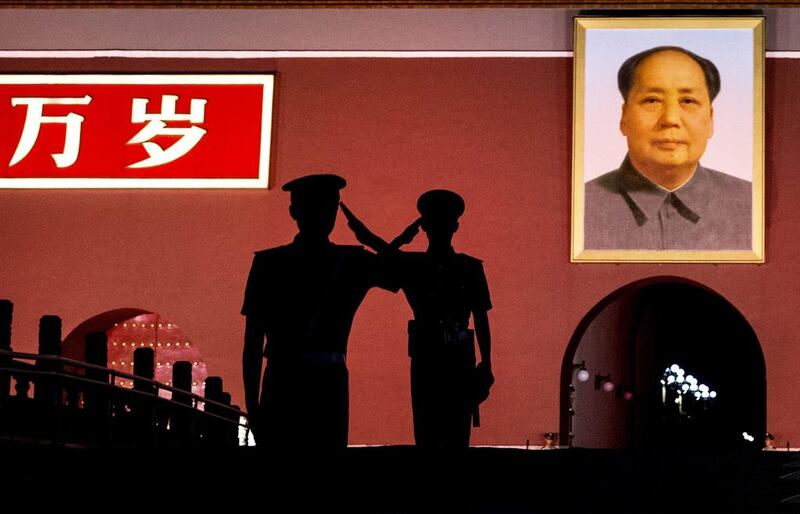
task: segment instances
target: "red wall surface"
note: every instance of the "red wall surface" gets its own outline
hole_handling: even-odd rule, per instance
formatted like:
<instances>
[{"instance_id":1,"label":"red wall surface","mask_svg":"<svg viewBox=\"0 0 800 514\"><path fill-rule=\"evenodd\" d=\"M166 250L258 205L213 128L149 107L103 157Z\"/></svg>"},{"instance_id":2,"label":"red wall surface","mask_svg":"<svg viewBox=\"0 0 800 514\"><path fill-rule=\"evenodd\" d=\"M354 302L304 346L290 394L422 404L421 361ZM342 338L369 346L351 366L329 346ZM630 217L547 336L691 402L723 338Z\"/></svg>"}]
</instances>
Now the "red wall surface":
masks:
<instances>
[{"instance_id":1,"label":"red wall surface","mask_svg":"<svg viewBox=\"0 0 800 514\"><path fill-rule=\"evenodd\" d=\"M543 432L559 431L559 371L566 346L581 318L606 295L636 279L671 274L704 284L731 301L751 323L762 345L767 367L768 427L781 443L800 440L800 412L797 407L799 272L800 175L797 171L796 142L800 104L800 60L771 58L767 64L766 263L762 265L706 264L570 264L570 217L572 60L565 58L353 59L296 59L232 61L0 60L3 71L274 71L277 75L273 144L273 187L268 190L227 191L103 190L0 190L0 296L15 302L14 350L35 351L38 316L49 313L62 315L65 334L88 317L116 308L131 307L157 312L179 324L207 360L209 373L222 376L236 403L242 404L240 357L243 321L238 312L253 251L289 242L296 230L288 214L288 196L278 186L310 172L333 171L349 180L342 199L379 233L392 237L416 217L415 202L420 193L433 188L449 188L462 193L468 206L454 242L456 249L483 259L492 294L495 388L482 410L482 427L474 431L475 444L515 445L541 441ZM351 402L351 444L410 443L412 439L405 329L410 313L403 296L375 290L368 295L356 318L350 340ZM332 237L337 243L355 243L341 219Z\"/></svg>"}]
</instances>

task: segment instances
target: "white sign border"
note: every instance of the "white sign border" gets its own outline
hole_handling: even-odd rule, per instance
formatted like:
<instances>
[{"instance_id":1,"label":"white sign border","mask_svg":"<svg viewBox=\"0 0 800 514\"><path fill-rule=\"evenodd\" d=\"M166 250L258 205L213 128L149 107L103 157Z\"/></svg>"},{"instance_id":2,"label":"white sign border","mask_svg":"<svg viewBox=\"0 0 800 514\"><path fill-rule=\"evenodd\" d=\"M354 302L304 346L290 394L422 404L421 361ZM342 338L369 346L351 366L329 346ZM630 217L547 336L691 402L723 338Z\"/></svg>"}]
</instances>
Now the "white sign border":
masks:
<instances>
[{"instance_id":1,"label":"white sign border","mask_svg":"<svg viewBox=\"0 0 800 514\"><path fill-rule=\"evenodd\" d=\"M170 178L166 179L116 178L0 178L0 189L267 189L269 184L272 115L275 78L274 74L256 74L0 74L0 85L80 84L157 85L259 85L263 86L258 178L242 179L198 179Z\"/></svg>"}]
</instances>

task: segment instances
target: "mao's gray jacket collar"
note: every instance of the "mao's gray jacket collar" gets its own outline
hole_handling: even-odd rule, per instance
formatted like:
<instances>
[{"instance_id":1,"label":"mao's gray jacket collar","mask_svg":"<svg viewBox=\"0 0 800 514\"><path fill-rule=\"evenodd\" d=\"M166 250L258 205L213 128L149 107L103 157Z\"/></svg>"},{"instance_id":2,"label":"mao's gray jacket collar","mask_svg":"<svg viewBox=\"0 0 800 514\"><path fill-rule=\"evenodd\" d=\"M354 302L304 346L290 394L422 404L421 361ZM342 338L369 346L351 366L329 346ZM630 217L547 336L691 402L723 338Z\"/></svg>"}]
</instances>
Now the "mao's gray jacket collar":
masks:
<instances>
[{"instance_id":1,"label":"mao's gray jacket collar","mask_svg":"<svg viewBox=\"0 0 800 514\"><path fill-rule=\"evenodd\" d=\"M647 220L656 218L665 202L670 202L675 209L681 216L694 223L704 216L712 185L706 169L699 165L691 179L677 190L671 192L661 188L639 173L631 163L627 155L620 168L619 186L637 222L641 227Z\"/></svg>"}]
</instances>

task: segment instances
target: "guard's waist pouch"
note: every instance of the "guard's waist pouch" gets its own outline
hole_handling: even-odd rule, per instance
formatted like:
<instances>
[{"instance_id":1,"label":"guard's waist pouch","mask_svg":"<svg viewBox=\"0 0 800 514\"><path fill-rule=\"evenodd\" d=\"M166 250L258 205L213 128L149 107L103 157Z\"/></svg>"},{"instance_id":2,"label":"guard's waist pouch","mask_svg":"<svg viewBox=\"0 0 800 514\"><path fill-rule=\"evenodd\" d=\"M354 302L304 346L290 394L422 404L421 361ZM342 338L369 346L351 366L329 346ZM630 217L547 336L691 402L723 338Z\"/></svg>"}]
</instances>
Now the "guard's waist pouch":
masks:
<instances>
[{"instance_id":1,"label":"guard's waist pouch","mask_svg":"<svg viewBox=\"0 0 800 514\"><path fill-rule=\"evenodd\" d=\"M415 320L409 320L408 325L409 344L408 353L411 358L431 353L439 353L464 349L474 352L474 331L461 324L453 323L421 323Z\"/></svg>"}]
</instances>

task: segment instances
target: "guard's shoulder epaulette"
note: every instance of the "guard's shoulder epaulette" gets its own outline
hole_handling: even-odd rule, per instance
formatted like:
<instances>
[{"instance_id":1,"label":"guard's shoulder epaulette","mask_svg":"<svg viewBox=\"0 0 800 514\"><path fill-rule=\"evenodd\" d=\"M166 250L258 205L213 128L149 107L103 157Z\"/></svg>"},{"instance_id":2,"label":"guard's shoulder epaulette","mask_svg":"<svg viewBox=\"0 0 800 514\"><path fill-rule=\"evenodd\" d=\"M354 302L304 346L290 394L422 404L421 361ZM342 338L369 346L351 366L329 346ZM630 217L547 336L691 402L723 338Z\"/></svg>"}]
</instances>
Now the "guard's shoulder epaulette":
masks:
<instances>
[{"instance_id":1,"label":"guard's shoulder epaulette","mask_svg":"<svg viewBox=\"0 0 800 514\"><path fill-rule=\"evenodd\" d=\"M276 247L260 250L255 252L255 255L261 257L269 257L279 255L284 253L288 250L289 246L287 245L284 245Z\"/></svg>"},{"instance_id":2,"label":"guard's shoulder epaulette","mask_svg":"<svg viewBox=\"0 0 800 514\"><path fill-rule=\"evenodd\" d=\"M482 264L483 262L482 260L472 256L466 254L460 253L456 254L465 261L465 262L475 264Z\"/></svg>"}]
</instances>

